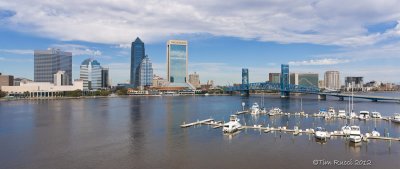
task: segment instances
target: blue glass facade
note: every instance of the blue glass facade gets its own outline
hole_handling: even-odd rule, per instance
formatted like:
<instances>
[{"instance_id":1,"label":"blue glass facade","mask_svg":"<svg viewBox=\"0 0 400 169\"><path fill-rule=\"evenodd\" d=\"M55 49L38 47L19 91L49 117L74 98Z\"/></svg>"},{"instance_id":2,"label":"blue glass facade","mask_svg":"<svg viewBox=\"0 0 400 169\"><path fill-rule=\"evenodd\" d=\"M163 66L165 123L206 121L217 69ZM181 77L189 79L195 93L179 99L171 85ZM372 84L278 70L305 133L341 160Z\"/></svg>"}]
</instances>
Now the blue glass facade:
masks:
<instances>
[{"instance_id":1,"label":"blue glass facade","mask_svg":"<svg viewBox=\"0 0 400 169\"><path fill-rule=\"evenodd\" d=\"M168 75L168 81L172 83L186 83L188 79L187 78L187 58L188 60L187 53L187 42L185 41L169 41L167 45L167 53L168 69L167 67Z\"/></svg>"},{"instance_id":2,"label":"blue glass facade","mask_svg":"<svg viewBox=\"0 0 400 169\"><path fill-rule=\"evenodd\" d=\"M140 71L140 65L142 61L145 57L145 50L144 43L139 39L141 38L136 38L136 39L131 45L131 57L130 76L130 84L134 86L134 87L138 87L140 84L140 79L139 75Z\"/></svg>"},{"instance_id":3,"label":"blue glass facade","mask_svg":"<svg viewBox=\"0 0 400 169\"><path fill-rule=\"evenodd\" d=\"M91 59L87 59L83 61L80 67L80 79L83 80L83 86L84 90L94 90L101 89L102 87L102 72L103 68L101 67L99 62L96 60Z\"/></svg>"},{"instance_id":4,"label":"blue glass facade","mask_svg":"<svg viewBox=\"0 0 400 169\"><path fill-rule=\"evenodd\" d=\"M150 59L146 56L142 61L140 65L140 71L139 75L140 79L140 86L152 86L153 72L152 64Z\"/></svg>"}]
</instances>

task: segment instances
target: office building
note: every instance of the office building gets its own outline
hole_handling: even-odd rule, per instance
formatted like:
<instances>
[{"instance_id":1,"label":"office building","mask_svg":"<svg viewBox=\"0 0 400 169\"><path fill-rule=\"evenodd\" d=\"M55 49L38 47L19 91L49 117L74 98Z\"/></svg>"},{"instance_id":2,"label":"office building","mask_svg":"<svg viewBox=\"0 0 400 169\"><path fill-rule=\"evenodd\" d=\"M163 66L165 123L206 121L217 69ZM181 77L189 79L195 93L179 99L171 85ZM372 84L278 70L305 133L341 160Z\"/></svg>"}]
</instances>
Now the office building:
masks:
<instances>
[{"instance_id":1,"label":"office building","mask_svg":"<svg viewBox=\"0 0 400 169\"><path fill-rule=\"evenodd\" d=\"M14 84L14 76L10 75L2 75L0 72L0 87L3 86L13 86Z\"/></svg>"},{"instance_id":2,"label":"office building","mask_svg":"<svg viewBox=\"0 0 400 169\"><path fill-rule=\"evenodd\" d=\"M148 57L147 54L144 59L142 61L139 67L139 86L146 87L152 86L153 74L153 70L151 61Z\"/></svg>"},{"instance_id":3,"label":"office building","mask_svg":"<svg viewBox=\"0 0 400 169\"><path fill-rule=\"evenodd\" d=\"M83 82L83 89L86 90L94 90L101 89L102 87L102 68L97 60L91 59L87 59L83 61L80 67L80 78Z\"/></svg>"},{"instance_id":4,"label":"office building","mask_svg":"<svg viewBox=\"0 0 400 169\"><path fill-rule=\"evenodd\" d=\"M53 77L54 85L59 86L66 85L70 85L68 84L70 80L68 79L69 77L67 76L65 71L58 71L57 73L53 75Z\"/></svg>"},{"instance_id":5,"label":"office building","mask_svg":"<svg viewBox=\"0 0 400 169\"><path fill-rule=\"evenodd\" d=\"M290 84L306 86L309 86L318 87L318 74L316 73L290 73Z\"/></svg>"},{"instance_id":6,"label":"office building","mask_svg":"<svg viewBox=\"0 0 400 169\"><path fill-rule=\"evenodd\" d=\"M161 77L156 75L153 76L152 87L163 87L167 86L168 81Z\"/></svg>"},{"instance_id":7,"label":"office building","mask_svg":"<svg viewBox=\"0 0 400 169\"><path fill-rule=\"evenodd\" d=\"M193 74L189 74L189 83L191 84L196 88L200 88L201 86L199 77L199 73L198 75L195 71Z\"/></svg>"},{"instance_id":8,"label":"office building","mask_svg":"<svg viewBox=\"0 0 400 169\"><path fill-rule=\"evenodd\" d=\"M54 74L55 74L59 71L65 71L65 75L69 80L71 80L66 83L70 85L73 83L71 82L72 76L72 53L70 52L65 52L58 49L55 49L51 48L47 50L35 50L34 53L34 81L37 82L47 82L54 83Z\"/></svg>"},{"instance_id":9,"label":"office building","mask_svg":"<svg viewBox=\"0 0 400 169\"><path fill-rule=\"evenodd\" d=\"M363 89L363 77L346 77L345 80L345 90L348 91L352 91L350 90L357 91L362 91Z\"/></svg>"},{"instance_id":10,"label":"office building","mask_svg":"<svg viewBox=\"0 0 400 169\"><path fill-rule=\"evenodd\" d=\"M183 40L169 40L167 43L167 78L170 83L178 83L183 85L187 83L188 77L188 42Z\"/></svg>"},{"instance_id":11,"label":"office building","mask_svg":"<svg viewBox=\"0 0 400 169\"><path fill-rule=\"evenodd\" d=\"M101 73L102 80L101 85L102 88L107 88L111 87L111 85L109 75L109 68L102 68Z\"/></svg>"},{"instance_id":12,"label":"office building","mask_svg":"<svg viewBox=\"0 0 400 169\"><path fill-rule=\"evenodd\" d=\"M289 97L289 91L288 93L289 87L289 65L287 64L281 64L281 68L280 85L281 93L281 97Z\"/></svg>"},{"instance_id":13,"label":"office building","mask_svg":"<svg viewBox=\"0 0 400 169\"><path fill-rule=\"evenodd\" d=\"M140 84L139 72L140 72L139 68L142 61L145 57L145 48L144 44L138 36L135 41L131 43L131 56L130 75L130 84L134 87L138 87Z\"/></svg>"},{"instance_id":14,"label":"office building","mask_svg":"<svg viewBox=\"0 0 400 169\"><path fill-rule=\"evenodd\" d=\"M280 73L269 73L269 82L274 83L280 83Z\"/></svg>"},{"instance_id":15,"label":"office building","mask_svg":"<svg viewBox=\"0 0 400 169\"><path fill-rule=\"evenodd\" d=\"M340 83L340 76L339 71L326 71L324 77L325 88L329 89L338 90L341 88Z\"/></svg>"}]
</instances>

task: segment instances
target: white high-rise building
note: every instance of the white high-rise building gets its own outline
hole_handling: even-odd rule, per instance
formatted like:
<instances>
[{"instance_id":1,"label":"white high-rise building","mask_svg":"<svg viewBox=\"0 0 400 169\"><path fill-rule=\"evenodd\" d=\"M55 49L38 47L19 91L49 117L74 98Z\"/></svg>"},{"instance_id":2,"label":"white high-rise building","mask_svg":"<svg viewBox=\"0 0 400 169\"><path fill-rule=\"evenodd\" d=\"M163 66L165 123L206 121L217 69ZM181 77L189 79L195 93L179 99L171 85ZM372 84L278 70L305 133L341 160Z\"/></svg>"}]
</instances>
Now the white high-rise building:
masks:
<instances>
[{"instance_id":1,"label":"white high-rise building","mask_svg":"<svg viewBox=\"0 0 400 169\"><path fill-rule=\"evenodd\" d=\"M101 89L102 87L102 68L97 60L91 59L87 59L83 61L80 67L80 79L83 80L83 89L86 90L94 90Z\"/></svg>"},{"instance_id":2,"label":"white high-rise building","mask_svg":"<svg viewBox=\"0 0 400 169\"><path fill-rule=\"evenodd\" d=\"M340 75L339 71L326 71L324 77L325 88L330 89L339 90L341 88L340 81Z\"/></svg>"}]
</instances>

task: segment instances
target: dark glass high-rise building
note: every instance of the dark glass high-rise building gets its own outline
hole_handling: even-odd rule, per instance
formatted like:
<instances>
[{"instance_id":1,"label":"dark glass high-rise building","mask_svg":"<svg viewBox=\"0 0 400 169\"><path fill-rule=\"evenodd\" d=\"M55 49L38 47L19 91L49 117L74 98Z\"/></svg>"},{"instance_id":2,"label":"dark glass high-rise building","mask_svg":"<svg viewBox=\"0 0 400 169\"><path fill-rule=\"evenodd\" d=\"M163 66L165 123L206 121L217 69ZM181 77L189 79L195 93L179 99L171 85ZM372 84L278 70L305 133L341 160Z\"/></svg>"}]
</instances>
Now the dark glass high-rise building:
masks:
<instances>
[{"instance_id":1,"label":"dark glass high-rise building","mask_svg":"<svg viewBox=\"0 0 400 169\"><path fill-rule=\"evenodd\" d=\"M138 87L139 86L140 78L139 76L140 68L139 68L142 61L145 56L145 49L144 44L140 39L138 36L135 41L131 43L131 57L130 76L130 84L134 86L134 87Z\"/></svg>"},{"instance_id":2,"label":"dark glass high-rise building","mask_svg":"<svg viewBox=\"0 0 400 169\"><path fill-rule=\"evenodd\" d=\"M281 91L281 97L288 97L289 95L289 65L287 64L282 64L281 67L280 85Z\"/></svg>"},{"instance_id":3,"label":"dark glass high-rise building","mask_svg":"<svg viewBox=\"0 0 400 169\"><path fill-rule=\"evenodd\" d=\"M58 49L51 49L53 48L46 50L35 50L34 53L34 81L37 82L47 82L54 83L54 74L55 74L59 71L65 71L65 75L70 79L68 83L66 84L72 85L72 53L70 52L65 52Z\"/></svg>"}]
</instances>

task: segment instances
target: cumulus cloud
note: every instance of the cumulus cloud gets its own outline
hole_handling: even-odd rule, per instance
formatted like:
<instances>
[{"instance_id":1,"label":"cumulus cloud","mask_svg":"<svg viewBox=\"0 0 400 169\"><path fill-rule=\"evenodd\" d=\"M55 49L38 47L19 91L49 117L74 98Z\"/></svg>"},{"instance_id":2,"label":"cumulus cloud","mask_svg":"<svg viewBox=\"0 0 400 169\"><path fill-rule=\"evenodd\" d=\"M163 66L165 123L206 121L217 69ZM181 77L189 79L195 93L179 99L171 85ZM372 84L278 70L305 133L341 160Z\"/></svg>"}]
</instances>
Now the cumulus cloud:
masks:
<instances>
[{"instance_id":1,"label":"cumulus cloud","mask_svg":"<svg viewBox=\"0 0 400 169\"><path fill-rule=\"evenodd\" d=\"M334 65L336 64L347 63L351 61L347 59L338 59L326 58L324 59L314 59L302 61L291 61L287 64L294 66L301 66L306 65L304 66L313 65Z\"/></svg>"},{"instance_id":2,"label":"cumulus cloud","mask_svg":"<svg viewBox=\"0 0 400 169\"><path fill-rule=\"evenodd\" d=\"M99 50L95 49L91 49L88 47L83 45L71 44L54 44L50 47L61 49L65 51L72 52L73 55L76 56L82 55L97 56L101 56L102 54L103 53Z\"/></svg>"},{"instance_id":3,"label":"cumulus cloud","mask_svg":"<svg viewBox=\"0 0 400 169\"><path fill-rule=\"evenodd\" d=\"M192 0L161 1L157 0L121 0L117 1L99 0L70 0L61 2L45 1L18 0L0 2L0 6L11 13L3 25L15 30L63 40L77 40L109 44L127 44L137 36L142 37L147 42L164 41L172 36L181 35L204 34L218 36L226 36L284 43L307 43L351 46L370 45L395 36L399 36L399 30L393 27L384 32L372 33L365 26L400 20L400 1L394 0L384 0L380 1L372 0L353 1L339 0L326 0L322 1L314 0L297 1L287 0L254 1L240 0L233 0L228 3L223 1L207 0L200 1Z\"/></svg>"}]
</instances>

